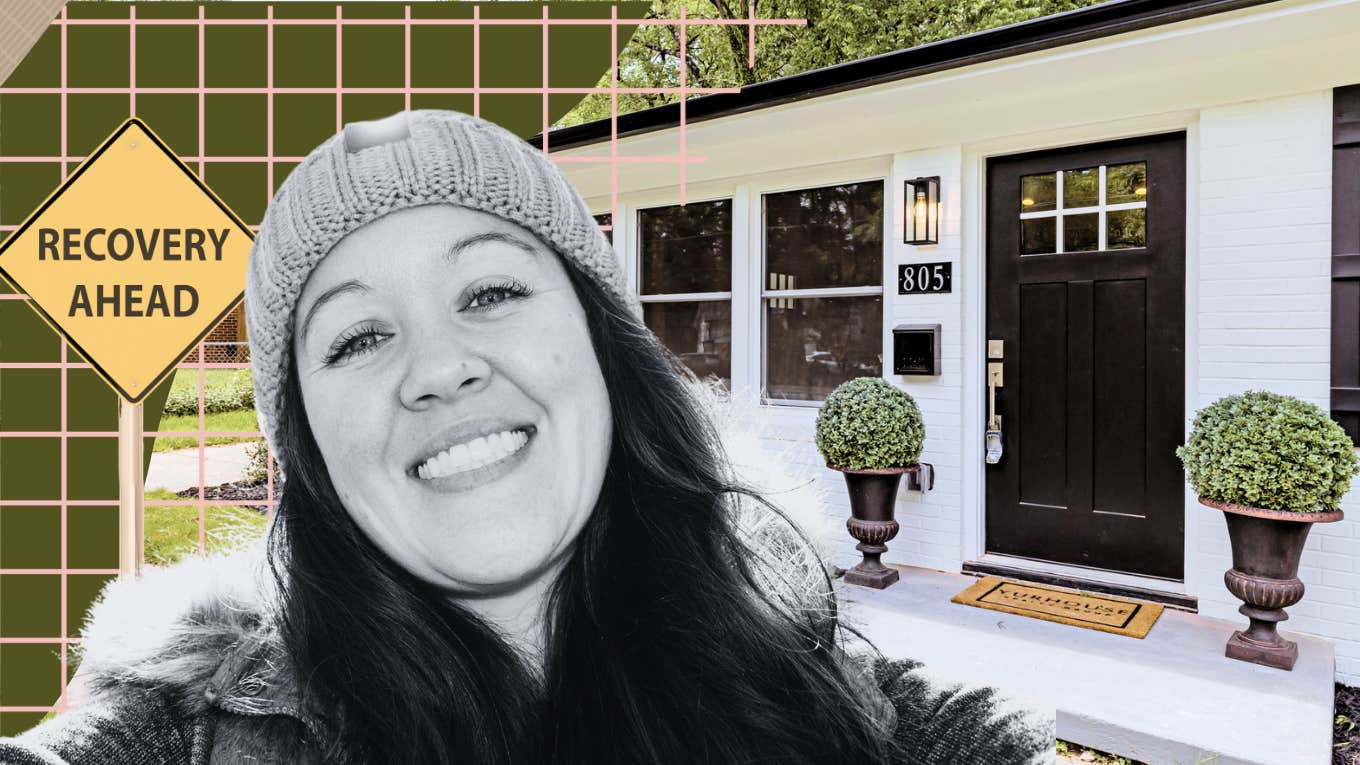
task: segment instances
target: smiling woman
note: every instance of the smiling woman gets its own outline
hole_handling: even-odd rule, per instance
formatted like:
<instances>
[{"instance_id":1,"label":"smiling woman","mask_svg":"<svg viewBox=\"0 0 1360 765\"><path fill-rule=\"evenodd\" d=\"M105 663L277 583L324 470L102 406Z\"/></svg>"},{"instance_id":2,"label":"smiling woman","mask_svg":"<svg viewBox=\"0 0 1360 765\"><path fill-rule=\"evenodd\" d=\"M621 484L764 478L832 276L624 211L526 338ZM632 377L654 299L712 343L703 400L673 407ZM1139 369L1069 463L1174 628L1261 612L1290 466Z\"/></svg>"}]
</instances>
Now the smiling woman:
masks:
<instances>
[{"instance_id":1,"label":"smiling woman","mask_svg":"<svg viewBox=\"0 0 1360 765\"><path fill-rule=\"evenodd\" d=\"M769 499L738 479L692 373L647 330L611 245L551 159L501 127L458 112L417 111L350 126L318 148L288 177L268 209L250 259L246 304L259 422L283 473L282 494L262 558L270 575L255 580L247 558L221 563L227 573L204 575L198 562L109 590L83 634L85 702L14 740L0 740L0 762L449 762L472 763L1032 763L1052 759L1052 730L991 715L988 692L936 696L924 690L911 661L889 662L838 619L833 588L810 542ZM207 580L208 594L166 618L164 594Z\"/></svg>"}]
</instances>

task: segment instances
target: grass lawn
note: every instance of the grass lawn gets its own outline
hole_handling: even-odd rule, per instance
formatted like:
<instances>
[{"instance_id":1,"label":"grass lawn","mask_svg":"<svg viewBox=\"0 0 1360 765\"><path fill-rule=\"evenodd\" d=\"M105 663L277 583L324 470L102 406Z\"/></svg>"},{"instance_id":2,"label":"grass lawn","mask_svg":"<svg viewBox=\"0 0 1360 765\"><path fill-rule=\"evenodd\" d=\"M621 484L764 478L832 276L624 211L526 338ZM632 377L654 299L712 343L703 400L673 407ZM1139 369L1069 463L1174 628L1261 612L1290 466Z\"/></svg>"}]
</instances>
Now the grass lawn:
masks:
<instances>
[{"instance_id":1,"label":"grass lawn","mask_svg":"<svg viewBox=\"0 0 1360 765\"><path fill-rule=\"evenodd\" d=\"M205 415L205 430L210 431L258 431L259 427L253 407L224 412L210 412ZM250 389L252 385L251 370L212 369L204 371L206 388L210 394L214 391ZM181 368L176 371L171 390L172 400L183 397L197 401L199 381L199 370ZM199 427L198 416L195 412L190 414L163 416L157 431L197 431ZM153 450L159 452L196 447L199 440L195 437L157 438ZM249 437L210 437L205 438L205 445L217 445L256 440Z\"/></svg>"},{"instance_id":2,"label":"grass lawn","mask_svg":"<svg viewBox=\"0 0 1360 765\"><path fill-rule=\"evenodd\" d=\"M259 427L254 408L229 412L211 413L205 415L205 430L209 432L218 431L258 431ZM173 416L162 417L158 430L168 432L180 431L184 432L197 431L199 427L197 415ZM195 447L199 445L197 437L158 437L155 441L153 451L160 452ZM203 440L206 446L261 440L259 437L241 437L208 436Z\"/></svg>"},{"instance_id":3,"label":"grass lawn","mask_svg":"<svg viewBox=\"0 0 1360 765\"><path fill-rule=\"evenodd\" d=\"M243 383L248 386L251 384L251 369L205 369L204 373L207 387L228 385L232 383ZM182 393L190 393L196 396L197 392L199 376L199 369L180 368L176 370L171 390L171 394Z\"/></svg>"},{"instance_id":4,"label":"grass lawn","mask_svg":"<svg viewBox=\"0 0 1360 765\"><path fill-rule=\"evenodd\" d=\"M144 510L144 555L146 565L165 566L198 552L198 506L155 506L147 505ZM205 545L208 552L225 551L254 539L264 531L266 521L265 514L253 508L227 505L208 505L205 509ZM146 500L174 500L181 499L172 492L163 488L146 491Z\"/></svg>"}]
</instances>

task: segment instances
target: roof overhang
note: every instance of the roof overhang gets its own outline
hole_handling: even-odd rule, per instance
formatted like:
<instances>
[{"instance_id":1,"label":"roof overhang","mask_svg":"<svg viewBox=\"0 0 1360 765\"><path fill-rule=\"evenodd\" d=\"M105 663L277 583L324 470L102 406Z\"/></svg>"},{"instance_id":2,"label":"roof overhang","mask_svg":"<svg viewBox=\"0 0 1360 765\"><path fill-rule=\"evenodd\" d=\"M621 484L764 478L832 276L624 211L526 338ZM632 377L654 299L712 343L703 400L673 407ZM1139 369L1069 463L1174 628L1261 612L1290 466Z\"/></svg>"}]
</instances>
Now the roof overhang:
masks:
<instances>
[{"instance_id":1,"label":"roof overhang","mask_svg":"<svg viewBox=\"0 0 1360 765\"><path fill-rule=\"evenodd\" d=\"M1192 0L1184 3L1164 0L1117 0L797 74L743 87L739 92L710 94L685 100L685 124L723 117L791 102L918 76L1196 18L1276 1L1272 0ZM680 126L680 106L678 102L617 116L617 136L621 138ZM608 118L549 131L549 150L575 149L610 140L613 129ZM542 132L527 140L537 148L542 148Z\"/></svg>"}]
</instances>

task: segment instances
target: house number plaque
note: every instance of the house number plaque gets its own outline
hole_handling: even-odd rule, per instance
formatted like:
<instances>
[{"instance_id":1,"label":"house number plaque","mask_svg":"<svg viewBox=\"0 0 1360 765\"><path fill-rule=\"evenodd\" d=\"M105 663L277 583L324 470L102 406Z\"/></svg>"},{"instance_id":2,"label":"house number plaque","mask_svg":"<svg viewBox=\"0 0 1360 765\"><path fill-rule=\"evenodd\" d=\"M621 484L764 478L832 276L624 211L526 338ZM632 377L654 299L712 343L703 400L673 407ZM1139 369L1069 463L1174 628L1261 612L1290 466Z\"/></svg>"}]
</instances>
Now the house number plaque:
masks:
<instances>
[{"instance_id":1,"label":"house number plaque","mask_svg":"<svg viewBox=\"0 0 1360 765\"><path fill-rule=\"evenodd\" d=\"M899 294L927 294L948 293L952 292L952 263L948 262L922 263L899 265L898 270Z\"/></svg>"}]
</instances>

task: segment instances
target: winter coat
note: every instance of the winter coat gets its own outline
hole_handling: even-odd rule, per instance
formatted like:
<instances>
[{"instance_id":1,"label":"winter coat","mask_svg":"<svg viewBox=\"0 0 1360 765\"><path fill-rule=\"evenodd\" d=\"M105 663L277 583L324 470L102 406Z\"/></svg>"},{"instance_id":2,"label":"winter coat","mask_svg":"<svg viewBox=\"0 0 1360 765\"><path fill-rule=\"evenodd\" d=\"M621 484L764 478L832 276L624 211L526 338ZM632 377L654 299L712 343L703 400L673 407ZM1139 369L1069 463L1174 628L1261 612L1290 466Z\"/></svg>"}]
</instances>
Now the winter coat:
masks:
<instances>
[{"instance_id":1,"label":"winter coat","mask_svg":"<svg viewBox=\"0 0 1360 765\"><path fill-rule=\"evenodd\" d=\"M131 765L321 762L315 742L333 740L327 712L304 703L264 599L271 590L253 549L227 557L196 559L144 574L140 580L112 583L93 609L85 631L80 673L89 687L87 700L12 739L0 739L0 763L31 765L124 763ZM1054 762L1054 720L1052 713L1034 709L1002 710L1005 697L991 688L941 682L913 659L875 660L852 648L846 657L868 697L875 700L881 730L904 743L910 765L1034 765Z\"/></svg>"},{"instance_id":2,"label":"winter coat","mask_svg":"<svg viewBox=\"0 0 1360 765\"><path fill-rule=\"evenodd\" d=\"M14 738L0 738L0 762L16 765L94 764L161 765L206 765L320 762L317 743L335 740L333 714L304 701L274 621L278 592L265 564L263 543L230 554L189 559L170 567L147 570L140 579L112 582L91 609L81 636L79 675L88 690L85 701ZM844 657L883 734L901 741L905 755L898 765L1039 765L1055 762L1055 718L1052 709L1035 708L1000 690L943 676L906 657L876 658L863 642L849 642ZM779 466L784 462L759 444L753 417L717 411L726 450L741 477L759 488L776 488L782 509L817 542L824 533L825 508L820 495L810 493L807 480L796 488ZM738 528L753 551L793 574L762 583L779 602L812 609L803 593L825 581L822 559L804 544L791 542L788 524L751 503L737 505Z\"/></svg>"}]
</instances>

